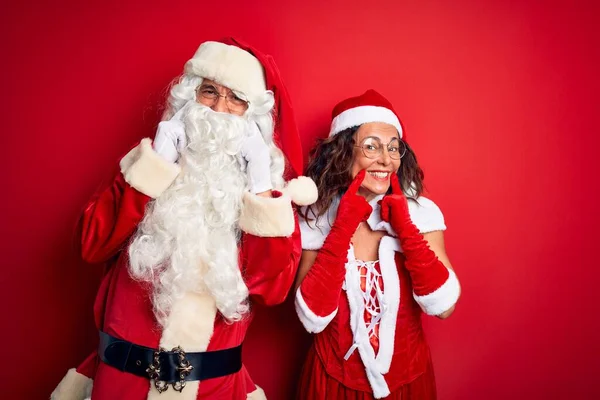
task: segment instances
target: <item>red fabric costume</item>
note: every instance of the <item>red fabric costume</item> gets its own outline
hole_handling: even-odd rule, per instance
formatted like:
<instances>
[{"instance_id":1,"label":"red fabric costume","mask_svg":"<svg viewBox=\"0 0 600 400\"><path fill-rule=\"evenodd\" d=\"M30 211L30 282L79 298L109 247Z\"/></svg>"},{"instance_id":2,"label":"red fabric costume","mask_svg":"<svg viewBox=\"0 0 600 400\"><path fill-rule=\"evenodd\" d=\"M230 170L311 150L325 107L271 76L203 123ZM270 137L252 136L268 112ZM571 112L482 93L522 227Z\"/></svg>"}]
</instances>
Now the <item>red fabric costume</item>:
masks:
<instances>
[{"instance_id":1,"label":"red fabric costume","mask_svg":"<svg viewBox=\"0 0 600 400\"><path fill-rule=\"evenodd\" d=\"M352 244L348 250L347 258L342 253L339 257L345 264L345 275L340 285L341 293L334 309L324 311L318 298L308 305L303 295L311 292L311 285L301 285L296 294L296 308L301 321L309 332L316 333L299 385L299 399L365 399L383 397L391 393L390 398L407 399L407 393L412 393L413 399L435 399L435 385L429 350L421 325L422 310L414 296L411 275L405 267L406 261L399 242L391 226L379 218L380 210L379 197L369 203L374 209L367 221L372 229L388 231L379 244L379 264L381 276L375 278L380 281L381 294L375 303L383 312L374 336L368 329L372 316L366 317L365 287L365 262L355 259ZM410 216L421 233L445 229L443 217L438 207L427 198L421 197L416 201L409 200ZM315 222L300 221L303 250L320 250L328 233L329 222L335 221L337 203L324 216ZM455 302L459 294L458 282L453 272L449 272L449 278L435 293L440 297L434 302L447 310Z\"/></svg>"},{"instance_id":2,"label":"red fabric costume","mask_svg":"<svg viewBox=\"0 0 600 400\"><path fill-rule=\"evenodd\" d=\"M133 188L119 175L111 186L105 190L86 208L83 220L82 253L85 260L91 263L104 262L116 256L116 260L103 280L95 302L95 318L98 328L112 335L146 347L158 348L163 333L154 318L147 285L132 280L128 273L127 252L121 251L143 216L145 205L149 198ZM261 237L245 233L240 244L240 263L252 301L268 305L277 304L284 300L295 277L297 263L300 253L300 237L297 227L290 237ZM184 324L195 325L183 328L195 328L194 334L203 338L202 343L194 344L209 351L234 347L242 343L252 318L249 314L241 322L229 324L218 314L211 301L195 295L189 299L189 313L185 311L179 316ZM134 399L147 399L150 387L150 380L116 370L93 357L88 359L77 369L81 373L94 379L93 398L110 400L119 398ZM197 398L224 399L243 399L257 389L244 368L238 374L202 381ZM186 318L207 320L195 323L185 322ZM188 351L201 351L191 349L188 344ZM190 388L185 387L183 394Z\"/></svg>"},{"instance_id":3,"label":"red fabric costume","mask_svg":"<svg viewBox=\"0 0 600 400\"><path fill-rule=\"evenodd\" d=\"M179 165L167 161L153 150L150 139L144 139L120 161L121 170L110 186L97 194L86 208L81 223L82 257L89 263L106 263L108 267L98 292L94 307L95 322L99 330L137 345L157 349L161 347L167 350L180 346L186 353L210 351L232 348L242 344L252 319L252 306L239 322L229 322L218 312L214 298L209 293L190 290L174 301L165 322L159 325L153 312L152 284L132 279L129 269L128 249L133 234L145 215L147 203L161 196L182 171ZM237 247L238 263L245 284L248 289L250 303L273 305L284 301L295 278L301 250L299 225L292 202L302 206L316 201L316 188L310 179L300 177L291 181L281 192L273 191L273 197L261 197L249 192L244 193L239 218L239 227L242 233ZM186 66L186 73L216 80L229 88L249 95L250 101L269 90L274 93L275 107L272 114L276 116L274 131L261 133L270 136L287 157L287 177L297 177L301 171L301 148L294 145L299 139L287 93L272 58L232 39L226 39L225 43L205 42ZM188 381L181 394L171 388L160 394L149 379L119 370L100 361L96 350L76 369L70 370L52 394L52 400L82 400L92 394L93 400L138 399L184 400L203 399L221 399L226 400L265 399L264 393L255 385L244 367L237 373L201 381Z\"/></svg>"},{"instance_id":4,"label":"red fabric costume","mask_svg":"<svg viewBox=\"0 0 600 400\"><path fill-rule=\"evenodd\" d=\"M106 333L146 347L157 348L161 346L169 349L175 345L165 343L165 337L177 337L180 345L187 351L210 351L234 347L242 343L252 318L251 312L239 322L229 323L218 313L213 299L207 295L189 294L173 307L167 329L163 330L157 323L152 311L149 285L135 281L129 276L127 248L128 241L143 217L146 205L151 198L137 190L124 179L126 171L116 177L113 183L95 197L85 209L82 222L82 256L89 263L109 263L110 267L103 279L96 298L94 310L97 327ZM286 195L276 198L261 198L246 192L244 207L254 209L248 215L262 215L261 221L239 221L242 226L257 228L252 232L244 232L239 247L239 264L252 301L267 305L279 304L284 300L295 277L300 253L300 236L290 197ZM99 361L95 352L77 368L77 372L94 380L93 399L114 399L118 398L137 399L155 398L159 394L150 388L150 380L117 370ZM196 396L191 381L177 399L244 399L257 389L243 367L238 373L201 382ZM147 143L143 142L125 158L140 152L138 162L149 154L151 149L142 150ZM264 232L267 218L271 220L271 227L281 231L277 238L272 231ZM279 225L281 220L292 221L290 226ZM166 391L160 398L169 398Z\"/></svg>"},{"instance_id":5,"label":"red fabric costume","mask_svg":"<svg viewBox=\"0 0 600 400\"><path fill-rule=\"evenodd\" d=\"M436 398L435 384L428 346L425 339L421 323L422 312L432 315L442 314L455 304L460 294L460 285L453 271L444 266L427 244L421 233L445 230L443 214L431 200L421 197L407 201L395 174L390 175L392 194L378 196L369 203L356 193L364 177L364 169L356 177L343 196L332 203L328 210L314 221L301 220L302 249L317 251L316 258L296 292L296 310L301 321L308 331L316 334L301 376L298 399L366 399L379 398L431 400ZM400 121L388 100L372 89L362 95L341 101L333 110L330 136L369 122L381 122L395 127L401 140L404 133ZM388 234L380 239L377 261L356 260L351 240L358 226L365 220L373 231L384 231Z\"/></svg>"}]
</instances>

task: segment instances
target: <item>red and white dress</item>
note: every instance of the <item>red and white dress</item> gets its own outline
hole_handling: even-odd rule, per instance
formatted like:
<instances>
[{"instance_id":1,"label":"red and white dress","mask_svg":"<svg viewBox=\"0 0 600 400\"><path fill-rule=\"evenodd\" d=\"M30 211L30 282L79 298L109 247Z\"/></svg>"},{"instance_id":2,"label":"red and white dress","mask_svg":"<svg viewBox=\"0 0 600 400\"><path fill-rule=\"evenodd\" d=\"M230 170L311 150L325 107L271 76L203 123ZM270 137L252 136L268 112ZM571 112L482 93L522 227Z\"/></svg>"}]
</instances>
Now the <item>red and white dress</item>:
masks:
<instances>
[{"instance_id":1,"label":"red and white dress","mask_svg":"<svg viewBox=\"0 0 600 400\"><path fill-rule=\"evenodd\" d=\"M352 243L348 249L345 278L336 311L328 315L318 315L304 299L299 288L296 293L295 305L299 318L308 331L316 334L303 369L299 384L298 399L360 399L386 398L407 400L412 399L427 400L436 398L435 382L429 350L421 324L421 313L450 307L458 299L460 288L455 275L451 270L447 281L424 301L413 294L411 278L404 266L404 256L395 233L389 224L381 220L379 204L381 196L369 202L374 210L367 222L372 229L388 232L380 241L377 261L362 261L355 258ZM409 210L412 221L422 233L446 229L443 216L439 208L429 199L420 196L417 201L409 200ZM316 250L320 249L334 222L338 204L334 202L328 211L316 221L307 222L301 219L302 248L306 250Z\"/></svg>"},{"instance_id":2,"label":"red and white dress","mask_svg":"<svg viewBox=\"0 0 600 400\"><path fill-rule=\"evenodd\" d=\"M111 185L97 195L88 205L82 218L82 255L85 260L92 263L108 263L109 268L101 283L94 306L95 321L99 330L142 346L169 349L179 345L187 352L211 351L236 347L242 343L252 319L251 312L238 322L228 323L217 311L214 299L208 294L188 293L174 304L164 329L156 321L152 311L149 285L134 280L130 277L126 250L129 239L143 217L147 204L152 198L145 193L152 193L155 197L168 187L179 171L175 164L168 165L151 149L149 140L145 140L121 161L122 171ZM240 223L243 233L238 251L240 267L249 291L251 301L271 305L283 302L294 280L301 251L299 226L289 196L285 194L277 198L265 198L246 193ZM93 352L77 369L71 369L52 395L52 399L85 399L91 393L94 400L116 400L171 399L184 400L207 399L231 400L264 399L264 393L256 387L245 368L234 374L202 381L189 381L180 394L171 388L159 394L149 380L117 369L99 361L97 352Z\"/></svg>"}]
</instances>

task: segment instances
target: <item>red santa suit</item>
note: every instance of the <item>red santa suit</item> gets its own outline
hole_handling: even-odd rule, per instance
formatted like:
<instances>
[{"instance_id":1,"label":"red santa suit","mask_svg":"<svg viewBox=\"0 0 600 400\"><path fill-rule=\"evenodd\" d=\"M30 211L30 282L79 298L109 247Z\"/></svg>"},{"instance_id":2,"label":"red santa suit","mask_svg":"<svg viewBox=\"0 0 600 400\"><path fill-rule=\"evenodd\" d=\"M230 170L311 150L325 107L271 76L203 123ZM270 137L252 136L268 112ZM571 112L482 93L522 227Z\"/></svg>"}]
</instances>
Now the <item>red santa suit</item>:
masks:
<instances>
[{"instance_id":1,"label":"red santa suit","mask_svg":"<svg viewBox=\"0 0 600 400\"><path fill-rule=\"evenodd\" d=\"M228 323L217 311L214 300L209 294L190 293L175 303L164 329L159 326L152 311L150 285L131 279L128 267L127 243L144 214L146 203L152 199L135 188L147 185L158 186L155 177L150 181L142 181L157 174L130 175L125 169L112 184L91 201L85 210L82 223L82 256L89 263L110 262L110 267L100 286L94 306L95 321L99 330L141 346L170 349L179 345L187 352L213 351L235 347L242 344L252 318L251 311L240 322ZM268 305L278 304L284 301L294 279L301 250L299 229L290 197L286 194L276 198L262 198L246 192L240 224L244 231L239 246L239 263L252 302ZM159 394L146 378L120 371L99 361L95 353L77 368L76 372L94 379L92 395L94 399L157 399ZM181 394L171 390L159 395L161 399L167 399L174 395L178 399L245 399L257 389L246 370L242 368L238 373L202 381L189 381ZM166 167L145 141L128 155L138 157L130 169L141 163L157 163L158 168Z\"/></svg>"},{"instance_id":2,"label":"red santa suit","mask_svg":"<svg viewBox=\"0 0 600 400\"><path fill-rule=\"evenodd\" d=\"M179 174L180 166L167 162L153 150L150 139L145 139L121 160L121 171L110 185L96 196L85 209L82 222L82 256L89 263L107 263L109 268L101 283L94 306L95 321L99 330L116 338L153 349L163 348L169 351L178 345L186 352L207 352L233 348L242 344L252 319L252 306L239 322L228 322L219 313L212 295L189 292L173 303L165 324L159 324L153 312L151 284L133 280L129 273L128 246L133 234L144 215L147 203L165 191ZM310 204L316 200L316 188L310 179L301 177L291 181L282 192L275 192L273 198L260 197L248 192L244 194L239 222L242 235L238 245L238 264L249 293L250 303L273 305L283 302L295 278L301 249L298 221L292 204ZM270 57L231 38L222 43L206 42L186 65L186 72L213 79L230 88L249 95L264 93L268 89L275 93L275 106L273 114L277 116L273 139L286 156L288 176L299 176L302 168L301 148L291 106L275 65ZM76 369L70 370L52 394L52 399L64 400L89 398L91 388L93 400L138 399L184 400L203 399L264 399L264 392L255 386L244 366L238 372L215 378L187 382L181 393L171 388L160 394L148 378L121 371L99 360L98 353L94 352Z\"/></svg>"},{"instance_id":3,"label":"red santa suit","mask_svg":"<svg viewBox=\"0 0 600 400\"><path fill-rule=\"evenodd\" d=\"M298 399L341 399L402 398L435 399L435 384L429 351L421 324L421 313L438 314L456 302L460 289L455 275L450 269L446 282L433 293L423 298L414 295L410 275L404 267L405 260L400 244L390 224L381 220L379 200L384 196L380 196L369 202L373 210L367 221L371 229L388 233L380 241L378 262L364 262L355 258L352 243L348 249L345 276L337 308L325 316L317 303L307 304L301 292L311 291L310 286L297 289L295 303L299 318L308 331L316 334L300 378ZM420 197L416 200L409 200L410 217L421 233L445 230L444 218L439 208L430 199ZM320 250L334 222L339 198L324 215L308 223L301 218L302 248L306 250Z\"/></svg>"}]
</instances>

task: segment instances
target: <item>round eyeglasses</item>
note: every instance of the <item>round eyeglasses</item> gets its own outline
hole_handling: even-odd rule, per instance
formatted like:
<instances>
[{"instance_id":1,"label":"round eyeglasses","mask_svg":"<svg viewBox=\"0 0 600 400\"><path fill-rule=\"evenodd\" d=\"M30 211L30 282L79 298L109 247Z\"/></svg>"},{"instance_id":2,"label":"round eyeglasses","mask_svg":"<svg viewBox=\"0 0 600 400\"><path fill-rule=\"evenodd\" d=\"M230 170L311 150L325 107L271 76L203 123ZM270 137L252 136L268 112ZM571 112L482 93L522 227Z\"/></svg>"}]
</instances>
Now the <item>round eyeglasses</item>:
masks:
<instances>
[{"instance_id":1,"label":"round eyeglasses","mask_svg":"<svg viewBox=\"0 0 600 400\"><path fill-rule=\"evenodd\" d=\"M354 146L361 148L364 156L370 159L377 159L383 152L385 147L391 159L398 160L404 156L406 152L406 144L398 138L393 138L389 143L385 144L377 137L370 136L364 138L359 145Z\"/></svg>"},{"instance_id":2,"label":"round eyeglasses","mask_svg":"<svg viewBox=\"0 0 600 400\"><path fill-rule=\"evenodd\" d=\"M244 98L242 94L237 94L230 90L224 95L220 94L216 87L212 85L201 85L196 88L196 93L197 99L203 104L210 107L215 105L220 97L225 98L227 107L230 112L237 114L242 114L249 108L249 101Z\"/></svg>"}]
</instances>

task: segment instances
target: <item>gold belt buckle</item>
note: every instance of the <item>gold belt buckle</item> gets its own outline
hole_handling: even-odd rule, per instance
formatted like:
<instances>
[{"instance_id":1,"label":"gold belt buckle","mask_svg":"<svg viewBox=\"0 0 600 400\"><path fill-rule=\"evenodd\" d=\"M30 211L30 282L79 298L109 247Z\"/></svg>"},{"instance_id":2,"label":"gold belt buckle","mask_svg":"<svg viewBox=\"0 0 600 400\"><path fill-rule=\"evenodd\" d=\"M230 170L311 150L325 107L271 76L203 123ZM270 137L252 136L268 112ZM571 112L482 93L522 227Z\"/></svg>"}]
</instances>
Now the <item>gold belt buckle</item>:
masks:
<instances>
[{"instance_id":1,"label":"gold belt buckle","mask_svg":"<svg viewBox=\"0 0 600 400\"><path fill-rule=\"evenodd\" d=\"M177 353L179 360L179 364L177 368L179 375L180 380L172 384L174 389L175 390L181 392L186 384L185 378L189 375L194 368L187 359L185 353L181 347L177 346L178 347L173 348L172 352Z\"/></svg>"},{"instance_id":2,"label":"gold belt buckle","mask_svg":"<svg viewBox=\"0 0 600 400\"><path fill-rule=\"evenodd\" d=\"M153 361L146 370L151 380L154 380L154 385L159 394L167 390L168 388L168 382L159 380L161 371L160 358L160 354L166 351L165 349L159 347L159 350L154 352Z\"/></svg>"},{"instance_id":3,"label":"gold belt buckle","mask_svg":"<svg viewBox=\"0 0 600 400\"><path fill-rule=\"evenodd\" d=\"M170 351L177 354L179 364L177 368L180 380L172 383L173 389L176 391L181 392L186 385L185 379L191 372L194 368L187 359L185 353L181 347L177 346ZM159 350L154 352L153 361L146 370L150 379L154 381L154 385L159 394L167 390L169 383L165 381L160 380L161 367L160 364L160 354L166 352L166 350L160 347Z\"/></svg>"}]
</instances>

